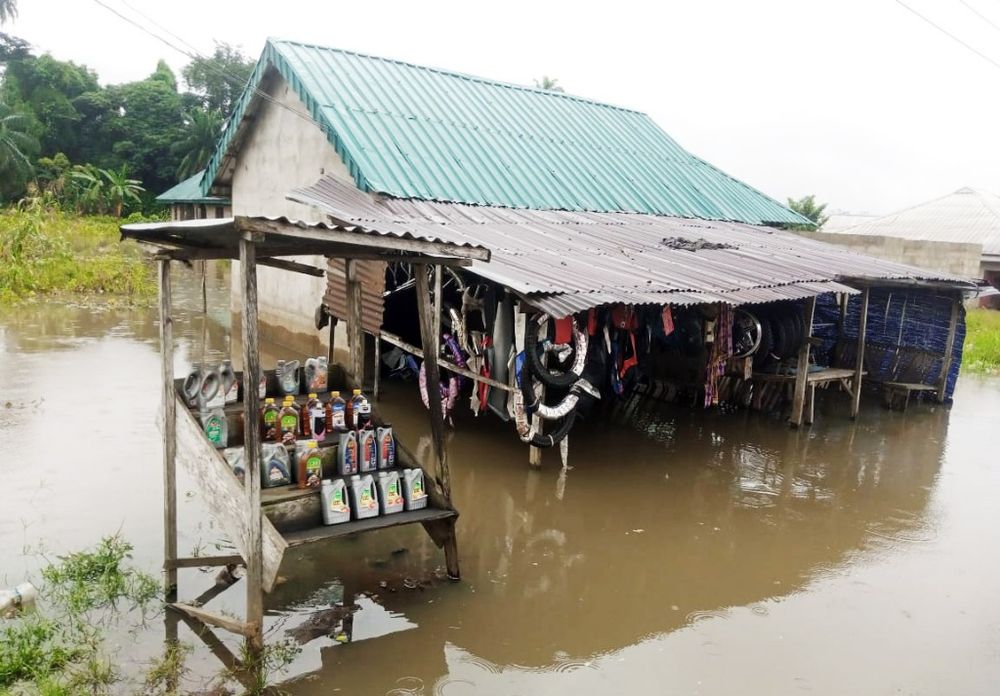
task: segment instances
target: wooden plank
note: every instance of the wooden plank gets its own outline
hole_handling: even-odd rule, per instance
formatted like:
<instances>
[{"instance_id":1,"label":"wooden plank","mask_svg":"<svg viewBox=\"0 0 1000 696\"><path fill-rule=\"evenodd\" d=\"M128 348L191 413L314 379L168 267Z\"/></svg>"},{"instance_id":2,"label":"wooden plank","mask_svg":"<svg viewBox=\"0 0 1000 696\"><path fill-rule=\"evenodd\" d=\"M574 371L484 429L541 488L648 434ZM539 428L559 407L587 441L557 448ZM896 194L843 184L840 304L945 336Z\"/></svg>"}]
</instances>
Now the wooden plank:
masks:
<instances>
[{"instance_id":1,"label":"wooden plank","mask_svg":"<svg viewBox=\"0 0 1000 696\"><path fill-rule=\"evenodd\" d=\"M439 366L478 382L487 384L494 388L509 392L513 391L510 386L493 379L485 377L460 366L440 356L437 361ZM422 349L408 343L395 334L382 331L381 339L410 353L419 359L425 359L424 353Z\"/></svg>"},{"instance_id":2,"label":"wooden plank","mask_svg":"<svg viewBox=\"0 0 1000 696\"><path fill-rule=\"evenodd\" d=\"M939 387L932 385L917 383L895 382L884 382L882 387L907 391L938 391Z\"/></svg>"},{"instance_id":3,"label":"wooden plank","mask_svg":"<svg viewBox=\"0 0 1000 696\"><path fill-rule=\"evenodd\" d=\"M177 568L170 566L177 558L177 511L176 470L176 405L173 370L172 307L170 276L170 262L162 259L158 264L158 274L160 321L159 329L161 353L163 419L164 424L163 435L164 538L165 585L168 599L175 598L177 587Z\"/></svg>"},{"instance_id":4,"label":"wooden plank","mask_svg":"<svg viewBox=\"0 0 1000 696\"><path fill-rule=\"evenodd\" d=\"M944 353L942 357L941 373L938 380L937 387L937 399L939 403L943 403L946 397L948 374L950 370L953 359L953 352L957 329L957 325L960 312L960 296L956 296L952 302L949 330Z\"/></svg>"},{"instance_id":5,"label":"wooden plank","mask_svg":"<svg viewBox=\"0 0 1000 696\"><path fill-rule=\"evenodd\" d=\"M243 555L247 562L246 567L247 590L246 599L247 634L252 649L263 649L263 596L264 586L262 526L260 466L262 460L259 406L258 399L248 398L244 400L244 449L246 469L245 483L246 497L244 512L246 523L246 542ZM259 383L260 374L259 345L257 319L257 280L255 243L245 235L240 241L240 257L243 363L244 383L252 388Z\"/></svg>"},{"instance_id":6,"label":"wooden plank","mask_svg":"<svg viewBox=\"0 0 1000 696\"><path fill-rule=\"evenodd\" d=\"M452 510L433 508L426 508L421 510L407 511L333 525L327 525L300 531L285 533L284 538L289 547L293 547L324 540L342 537L354 534L389 528L404 525L446 519L455 517L456 513Z\"/></svg>"},{"instance_id":7,"label":"wooden plank","mask_svg":"<svg viewBox=\"0 0 1000 696\"><path fill-rule=\"evenodd\" d=\"M429 398L429 409L433 443L436 460L436 469L434 476L440 486L448 507L451 507L450 474L444 446L444 423L441 401L439 397L440 373L436 360L425 359L426 385ZM424 356L437 356L439 337L434 333L433 309L430 299L427 265L415 264L413 268L416 279L416 296Z\"/></svg>"},{"instance_id":8,"label":"wooden plank","mask_svg":"<svg viewBox=\"0 0 1000 696\"><path fill-rule=\"evenodd\" d=\"M192 568L211 567L235 565L240 565L244 564L244 559L238 555L227 555L225 556L212 556L194 557L176 558L170 565L174 568Z\"/></svg>"},{"instance_id":9,"label":"wooden plank","mask_svg":"<svg viewBox=\"0 0 1000 696\"><path fill-rule=\"evenodd\" d=\"M252 638L253 629L249 624L227 616L223 616L189 604L174 602L167 606L173 609L198 620L208 625L216 627L247 638Z\"/></svg>"},{"instance_id":10,"label":"wooden plank","mask_svg":"<svg viewBox=\"0 0 1000 696\"><path fill-rule=\"evenodd\" d=\"M866 332L870 293L870 288L865 286L862 296L862 303L860 315L855 368L854 372L853 387L854 391L851 412L851 418L856 419L859 413L862 382L864 371L864 354L866 339Z\"/></svg>"},{"instance_id":11,"label":"wooden plank","mask_svg":"<svg viewBox=\"0 0 1000 696\"><path fill-rule=\"evenodd\" d=\"M806 330L806 335L799 349L793 397L792 410L789 423L794 427L799 427L802 423L806 397L807 381L809 370L809 358L811 345L809 339L812 334L812 326L816 302L815 296L807 299L803 310Z\"/></svg>"},{"instance_id":12,"label":"wooden plank","mask_svg":"<svg viewBox=\"0 0 1000 696\"><path fill-rule=\"evenodd\" d=\"M258 259L257 264L265 266L311 276L316 277L325 277L326 271L317 267L293 261L271 258Z\"/></svg>"},{"instance_id":13,"label":"wooden plank","mask_svg":"<svg viewBox=\"0 0 1000 696\"><path fill-rule=\"evenodd\" d=\"M234 221L237 229L259 231L265 234L306 241L316 241L333 245L359 246L368 249L410 252L438 257L490 261L490 252L486 249L415 239L407 239L377 234L335 229L302 227L286 222L255 219L237 215ZM426 261L438 261L435 259L426 259Z\"/></svg>"},{"instance_id":14,"label":"wooden plank","mask_svg":"<svg viewBox=\"0 0 1000 696\"><path fill-rule=\"evenodd\" d=\"M362 319L363 304L362 299L362 286L356 261L349 259L346 263L347 287L347 325L349 360L349 370L357 387L362 387L364 376L364 337Z\"/></svg>"},{"instance_id":15,"label":"wooden plank","mask_svg":"<svg viewBox=\"0 0 1000 696\"><path fill-rule=\"evenodd\" d=\"M245 508L246 493L219 450L215 449L204 436L202 429L196 418L183 403L180 396L176 394L177 461L191 476L200 495L205 501L210 512L242 558L246 558L246 521ZM279 566L287 545L268 520L264 519L262 525L264 569L264 589L270 591L274 586Z\"/></svg>"}]
</instances>

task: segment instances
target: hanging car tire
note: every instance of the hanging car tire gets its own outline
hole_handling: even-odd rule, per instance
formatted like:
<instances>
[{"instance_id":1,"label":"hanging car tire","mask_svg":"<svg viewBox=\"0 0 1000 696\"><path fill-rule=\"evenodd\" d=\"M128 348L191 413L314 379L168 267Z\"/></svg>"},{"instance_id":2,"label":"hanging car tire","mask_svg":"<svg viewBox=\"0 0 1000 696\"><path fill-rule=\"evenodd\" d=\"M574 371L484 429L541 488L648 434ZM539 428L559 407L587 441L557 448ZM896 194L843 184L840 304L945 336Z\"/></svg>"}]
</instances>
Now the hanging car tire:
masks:
<instances>
[{"instance_id":1,"label":"hanging car tire","mask_svg":"<svg viewBox=\"0 0 1000 696\"><path fill-rule=\"evenodd\" d=\"M760 345L762 336L762 329L761 322L750 312L737 307L733 313L733 328L732 332L733 342L733 357L738 358L744 358L753 354L757 351Z\"/></svg>"},{"instance_id":2,"label":"hanging car tire","mask_svg":"<svg viewBox=\"0 0 1000 696\"><path fill-rule=\"evenodd\" d=\"M577 381L582 373L586 359L588 344L588 335L577 328L575 320L573 328L574 342L573 362L570 368L564 372L551 370L543 364L542 357L549 342L547 337L543 340L539 340L540 321L544 321L544 317L540 315L528 319L525 334L525 354L527 366L531 373L547 386L556 387L570 387Z\"/></svg>"},{"instance_id":3,"label":"hanging car tire","mask_svg":"<svg viewBox=\"0 0 1000 696\"><path fill-rule=\"evenodd\" d=\"M774 338L771 321L771 317L763 311L759 311L757 315L761 326L761 339L757 349L753 355L755 368L759 369L765 367L773 361L774 342Z\"/></svg>"}]
</instances>

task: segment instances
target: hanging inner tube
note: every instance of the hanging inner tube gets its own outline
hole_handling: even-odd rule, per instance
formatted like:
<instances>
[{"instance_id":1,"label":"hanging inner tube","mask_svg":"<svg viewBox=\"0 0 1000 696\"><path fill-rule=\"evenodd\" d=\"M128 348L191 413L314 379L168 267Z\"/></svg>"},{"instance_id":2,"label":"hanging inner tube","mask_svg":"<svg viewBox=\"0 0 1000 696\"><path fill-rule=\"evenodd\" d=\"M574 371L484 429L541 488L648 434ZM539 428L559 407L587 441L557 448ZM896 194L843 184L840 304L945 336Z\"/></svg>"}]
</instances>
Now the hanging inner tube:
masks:
<instances>
[{"instance_id":1,"label":"hanging inner tube","mask_svg":"<svg viewBox=\"0 0 1000 696\"><path fill-rule=\"evenodd\" d=\"M545 385L553 387L570 387L578 380L583 371L586 360L588 341L587 333L578 329L574 320L573 330L574 340L573 354L574 362L568 371L552 371L543 364L542 357L545 353L558 350L547 337L540 341L539 334L541 324L546 323L549 318L545 315L540 315L528 320L525 332L525 352L527 367Z\"/></svg>"}]
</instances>

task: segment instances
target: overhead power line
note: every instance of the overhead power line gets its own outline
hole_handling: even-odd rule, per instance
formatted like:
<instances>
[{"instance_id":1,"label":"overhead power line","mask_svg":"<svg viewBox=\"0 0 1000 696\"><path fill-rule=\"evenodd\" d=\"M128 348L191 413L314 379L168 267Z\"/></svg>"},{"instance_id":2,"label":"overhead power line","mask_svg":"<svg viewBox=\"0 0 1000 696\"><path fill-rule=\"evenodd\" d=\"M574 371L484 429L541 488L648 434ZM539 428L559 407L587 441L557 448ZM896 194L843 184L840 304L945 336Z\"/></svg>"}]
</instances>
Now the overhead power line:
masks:
<instances>
[{"instance_id":1,"label":"overhead power line","mask_svg":"<svg viewBox=\"0 0 1000 696\"><path fill-rule=\"evenodd\" d=\"M974 7L965 0L960 0L961 3L968 9L987 23L995 29L1000 30L1000 26L980 11Z\"/></svg>"},{"instance_id":2,"label":"overhead power line","mask_svg":"<svg viewBox=\"0 0 1000 696\"><path fill-rule=\"evenodd\" d=\"M1000 63L996 60L969 44L959 37L936 23L932 20L901 0L895 0L898 4L936 29L992 65L1000 69Z\"/></svg>"},{"instance_id":3,"label":"overhead power line","mask_svg":"<svg viewBox=\"0 0 1000 696\"><path fill-rule=\"evenodd\" d=\"M191 48L191 51L182 48L108 4L102 0L92 0L98 5L115 15L129 24L191 60L208 60L208 57L203 55L188 42L182 39L165 29L161 29ZM262 90L255 87L252 92L266 101L314 124L318 125L311 115L300 111L286 104L282 103ZM250 83L245 83L242 79L206 63L206 67L233 85L245 88ZM136 11L154 25L159 26L156 22L140 12ZM123 0L123 4L129 5Z\"/></svg>"}]
</instances>

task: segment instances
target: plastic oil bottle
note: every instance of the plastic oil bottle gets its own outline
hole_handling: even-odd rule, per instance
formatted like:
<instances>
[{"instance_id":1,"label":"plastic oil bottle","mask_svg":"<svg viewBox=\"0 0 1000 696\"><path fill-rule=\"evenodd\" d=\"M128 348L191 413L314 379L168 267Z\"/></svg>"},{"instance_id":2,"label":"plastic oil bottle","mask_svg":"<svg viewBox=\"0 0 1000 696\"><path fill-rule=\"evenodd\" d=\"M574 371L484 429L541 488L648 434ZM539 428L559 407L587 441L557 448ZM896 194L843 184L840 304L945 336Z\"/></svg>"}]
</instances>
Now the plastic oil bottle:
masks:
<instances>
[{"instance_id":1,"label":"plastic oil bottle","mask_svg":"<svg viewBox=\"0 0 1000 696\"><path fill-rule=\"evenodd\" d=\"M382 514L391 514L403 511L404 507L404 501L401 491L399 472L394 470L389 471L380 471L377 475L380 509Z\"/></svg>"},{"instance_id":2,"label":"plastic oil bottle","mask_svg":"<svg viewBox=\"0 0 1000 696\"><path fill-rule=\"evenodd\" d=\"M322 458L315 440L310 440L306 442L305 449L298 458L297 467L297 484L300 489L320 487L322 480Z\"/></svg>"},{"instance_id":3,"label":"plastic oil bottle","mask_svg":"<svg viewBox=\"0 0 1000 696\"><path fill-rule=\"evenodd\" d=\"M323 516L324 524L331 525L351 521L351 509L348 498L348 488L343 479L322 480L321 494L323 505Z\"/></svg>"},{"instance_id":4,"label":"plastic oil bottle","mask_svg":"<svg viewBox=\"0 0 1000 696\"><path fill-rule=\"evenodd\" d=\"M376 429L378 457L377 466L379 470L389 469L395 467L396 455L396 446L391 425L387 425Z\"/></svg>"},{"instance_id":5,"label":"plastic oil bottle","mask_svg":"<svg viewBox=\"0 0 1000 696\"><path fill-rule=\"evenodd\" d=\"M418 468L412 468L402 470L403 478L403 494L405 507L406 511L426 508L428 503L428 496L425 488L424 473L422 469Z\"/></svg>"},{"instance_id":6,"label":"plastic oil bottle","mask_svg":"<svg viewBox=\"0 0 1000 696\"><path fill-rule=\"evenodd\" d=\"M322 403L319 399L316 393L310 393L303 410L303 434L319 441L325 438L327 430L327 421L326 412Z\"/></svg>"},{"instance_id":7,"label":"plastic oil bottle","mask_svg":"<svg viewBox=\"0 0 1000 696\"><path fill-rule=\"evenodd\" d=\"M304 365L304 377L308 391L322 392L327 390L328 364L327 358L322 356L307 358Z\"/></svg>"},{"instance_id":8,"label":"plastic oil bottle","mask_svg":"<svg viewBox=\"0 0 1000 696\"><path fill-rule=\"evenodd\" d=\"M370 429L357 431L358 445L358 468L360 472L372 472L376 471L378 462L378 453L377 436L375 431Z\"/></svg>"},{"instance_id":9,"label":"plastic oil bottle","mask_svg":"<svg viewBox=\"0 0 1000 696\"><path fill-rule=\"evenodd\" d=\"M346 424L349 429L355 429L359 427L356 420L357 416L357 410L361 403L365 399L361 389L353 389L351 399L347 402L345 415L346 419Z\"/></svg>"},{"instance_id":10,"label":"plastic oil bottle","mask_svg":"<svg viewBox=\"0 0 1000 696\"><path fill-rule=\"evenodd\" d=\"M370 474L352 475L349 480L352 507L354 511L356 519L364 519L378 516L379 510L376 487L374 479Z\"/></svg>"},{"instance_id":11,"label":"plastic oil bottle","mask_svg":"<svg viewBox=\"0 0 1000 696\"><path fill-rule=\"evenodd\" d=\"M340 395L340 391L332 391L330 400L327 405L328 430L332 432L344 432L348 430L346 422L346 402Z\"/></svg>"},{"instance_id":12,"label":"plastic oil bottle","mask_svg":"<svg viewBox=\"0 0 1000 696\"><path fill-rule=\"evenodd\" d=\"M293 397L286 397L282 408L279 413L279 417L280 441L284 444L293 444L300 430L300 412L296 409Z\"/></svg>"},{"instance_id":13,"label":"plastic oil bottle","mask_svg":"<svg viewBox=\"0 0 1000 696\"><path fill-rule=\"evenodd\" d=\"M212 445L218 449L225 449L228 445L228 426L226 417L222 408L214 408L206 412L202 413L201 417L203 429L206 436Z\"/></svg>"},{"instance_id":14,"label":"plastic oil bottle","mask_svg":"<svg viewBox=\"0 0 1000 696\"><path fill-rule=\"evenodd\" d=\"M358 468L359 464L358 457L359 451L356 431L349 431L340 434L337 454L338 472L341 476L347 476L358 473Z\"/></svg>"},{"instance_id":15,"label":"plastic oil bottle","mask_svg":"<svg viewBox=\"0 0 1000 696\"><path fill-rule=\"evenodd\" d=\"M236 403L238 399L239 384L235 373L232 367L232 362L228 359L224 359L219 370L219 374L221 379L224 402L226 404Z\"/></svg>"},{"instance_id":16,"label":"plastic oil bottle","mask_svg":"<svg viewBox=\"0 0 1000 696\"><path fill-rule=\"evenodd\" d=\"M261 413L262 437L264 441L276 442L280 441L278 420L280 409L275 403L274 398L267 398L263 409Z\"/></svg>"}]
</instances>

